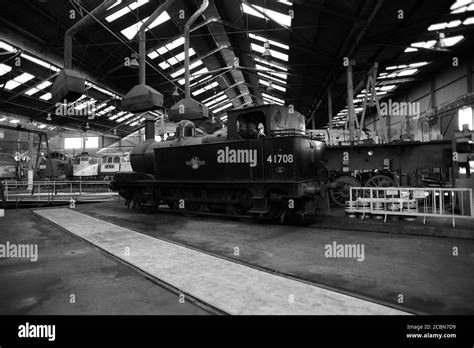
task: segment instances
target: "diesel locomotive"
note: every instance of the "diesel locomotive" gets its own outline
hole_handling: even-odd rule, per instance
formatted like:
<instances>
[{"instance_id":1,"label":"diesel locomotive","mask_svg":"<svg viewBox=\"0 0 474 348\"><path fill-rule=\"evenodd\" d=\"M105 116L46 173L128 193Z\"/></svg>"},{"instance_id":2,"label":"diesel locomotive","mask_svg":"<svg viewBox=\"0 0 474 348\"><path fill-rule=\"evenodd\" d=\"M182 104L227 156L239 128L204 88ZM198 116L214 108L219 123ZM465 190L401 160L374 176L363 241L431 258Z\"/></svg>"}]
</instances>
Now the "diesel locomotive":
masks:
<instances>
[{"instance_id":1,"label":"diesel locomotive","mask_svg":"<svg viewBox=\"0 0 474 348\"><path fill-rule=\"evenodd\" d=\"M285 217L294 216L301 219L309 215L317 215L319 195L324 189L319 180L320 162L326 144L319 139L311 136L306 132L304 116L284 106L272 105L263 105L228 112L227 128L205 135L197 133L195 123L185 119L178 122L174 139L170 141L155 142L153 134L144 142L135 146L130 156L133 173L116 175L110 187L126 199L127 203L137 207L155 207L166 205L173 210L197 213L215 212L231 216L247 218L251 217L283 221ZM151 128L154 133L154 124Z\"/></svg>"}]
</instances>

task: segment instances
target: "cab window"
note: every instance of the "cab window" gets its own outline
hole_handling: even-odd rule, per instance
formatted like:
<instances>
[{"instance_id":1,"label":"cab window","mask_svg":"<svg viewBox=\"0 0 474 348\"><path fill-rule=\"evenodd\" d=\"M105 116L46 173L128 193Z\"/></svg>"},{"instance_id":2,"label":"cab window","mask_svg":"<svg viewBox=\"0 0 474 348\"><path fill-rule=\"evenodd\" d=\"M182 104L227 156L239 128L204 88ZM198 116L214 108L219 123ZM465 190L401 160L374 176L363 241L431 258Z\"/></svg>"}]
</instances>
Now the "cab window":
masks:
<instances>
[{"instance_id":1,"label":"cab window","mask_svg":"<svg viewBox=\"0 0 474 348\"><path fill-rule=\"evenodd\" d=\"M240 137L244 139L254 139L258 138L264 127L265 121L265 114L259 110L255 112L241 114L237 119L237 130ZM261 131L259 132L259 127L260 125Z\"/></svg>"}]
</instances>

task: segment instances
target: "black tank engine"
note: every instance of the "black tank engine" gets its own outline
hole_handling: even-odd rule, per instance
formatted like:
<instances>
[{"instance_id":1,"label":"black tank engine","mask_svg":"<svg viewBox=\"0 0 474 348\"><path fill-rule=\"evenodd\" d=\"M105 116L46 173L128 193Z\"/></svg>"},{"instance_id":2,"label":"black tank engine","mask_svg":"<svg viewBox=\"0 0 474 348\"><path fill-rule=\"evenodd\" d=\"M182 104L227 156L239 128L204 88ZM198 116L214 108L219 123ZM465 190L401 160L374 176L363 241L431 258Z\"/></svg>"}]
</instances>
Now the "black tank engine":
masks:
<instances>
[{"instance_id":1,"label":"black tank engine","mask_svg":"<svg viewBox=\"0 0 474 348\"><path fill-rule=\"evenodd\" d=\"M228 115L227 129L220 130L210 135L197 134L195 124L188 120L178 121L175 140L160 142L149 140L136 146L130 156L134 174L118 175L111 185L128 203L138 207L168 205L171 209L197 213L222 213L232 216L284 220L285 216L296 216L301 217L317 214L319 194L321 187L318 177L319 165L325 146L324 142L309 136L305 130L305 121L303 116L297 112L291 112L288 107L273 105L265 105L245 109L230 111Z\"/></svg>"}]
</instances>

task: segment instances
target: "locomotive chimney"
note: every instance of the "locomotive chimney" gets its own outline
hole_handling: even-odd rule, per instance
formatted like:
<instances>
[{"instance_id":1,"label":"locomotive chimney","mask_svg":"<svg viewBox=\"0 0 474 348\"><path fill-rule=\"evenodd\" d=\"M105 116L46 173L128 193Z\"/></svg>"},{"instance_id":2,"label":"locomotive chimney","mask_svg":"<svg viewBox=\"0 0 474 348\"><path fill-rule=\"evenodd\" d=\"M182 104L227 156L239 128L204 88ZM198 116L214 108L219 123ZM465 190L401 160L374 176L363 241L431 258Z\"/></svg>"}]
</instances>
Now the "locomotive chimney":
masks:
<instances>
[{"instance_id":1,"label":"locomotive chimney","mask_svg":"<svg viewBox=\"0 0 474 348\"><path fill-rule=\"evenodd\" d=\"M145 139L146 141L151 140L155 140L155 118L153 115L147 114L145 117Z\"/></svg>"}]
</instances>

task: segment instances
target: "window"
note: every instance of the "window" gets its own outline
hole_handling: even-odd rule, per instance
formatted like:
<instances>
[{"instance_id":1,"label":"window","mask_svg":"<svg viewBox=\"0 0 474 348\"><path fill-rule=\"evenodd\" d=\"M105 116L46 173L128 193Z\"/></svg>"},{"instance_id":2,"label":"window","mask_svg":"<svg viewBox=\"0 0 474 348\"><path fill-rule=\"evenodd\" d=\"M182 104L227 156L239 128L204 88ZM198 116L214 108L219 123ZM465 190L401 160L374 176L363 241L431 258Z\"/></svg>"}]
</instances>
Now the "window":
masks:
<instances>
[{"instance_id":1,"label":"window","mask_svg":"<svg viewBox=\"0 0 474 348\"><path fill-rule=\"evenodd\" d=\"M120 163L120 157L118 156L114 156L113 161L113 163Z\"/></svg>"},{"instance_id":2,"label":"window","mask_svg":"<svg viewBox=\"0 0 474 348\"><path fill-rule=\"evenodd\" d=\"M464 124L465 126L466 124L469 130L474 130L473 125L473 112L472 107L466 107L459 109L458 114L459 128L462 132Z\"/></svg>"},{"instance_id":3,"label":"window","mask_svg":"<svg viewBox=\"0 0 474 348\"><path fill-rule=\"evenodd\" d=\"M85 147L89 149L92 148L98 148L99 146L99 138L97 137L87 137L86 140L86 145Z\"/></svg>"},{"instance_id":4,"label":"window","mask_svg":"<svg viewBox=\"0 0 474 348\"><path fill-rule=\"evenodd\" d=\"M66 138L64 139L65 143L64 145L65 149L78 149L82 148L82 139L80 138Z\"/></svg>"},{"instance_id":5,"label":"window","mask_svg":"<svg viewBox=\"0 0 474 348\"><path fill-rule=\"evenodd\" d=\"M92 165L94 165L98 163L98 162L97 158L91 157L89 160L89 164Z\"/></svg>"},{"instance_id":6,"label":"window","mask_svg":"<svg viewBox=\"0 0 474 348\"><path fill-rule=\"evenodd\" d=\"M259 134L258 124L260 124L263 126L265 122L265 114L260 111L255 112L246 113L239 116L237 120L238 133L241 138L246 139L253 139L258 138Z\"/></svg>"}]
</instances>

